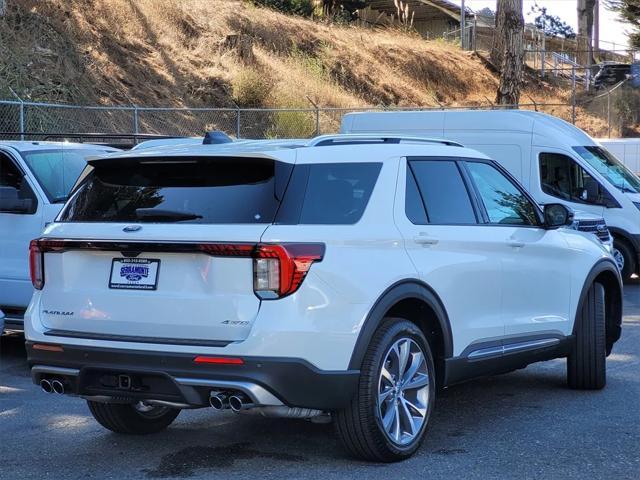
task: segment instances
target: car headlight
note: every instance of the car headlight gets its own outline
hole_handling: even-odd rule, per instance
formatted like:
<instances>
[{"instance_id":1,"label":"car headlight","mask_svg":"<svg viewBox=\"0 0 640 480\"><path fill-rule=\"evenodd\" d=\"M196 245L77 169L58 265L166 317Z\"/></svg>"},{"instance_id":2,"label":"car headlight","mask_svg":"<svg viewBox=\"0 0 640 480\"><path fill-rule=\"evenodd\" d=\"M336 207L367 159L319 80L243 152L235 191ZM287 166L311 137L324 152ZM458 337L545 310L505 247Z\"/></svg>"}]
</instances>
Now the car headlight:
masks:
<instances>
[{"instance_id":1,"label":"car headlight","mask_svg":"<svg viewBox=\"0 0 640 480\"><path fill-rule=\"evenodd\" d=\"M635 206L639 209L640 209L640 202L633 202Z\"/></svg>"}]
</instances>

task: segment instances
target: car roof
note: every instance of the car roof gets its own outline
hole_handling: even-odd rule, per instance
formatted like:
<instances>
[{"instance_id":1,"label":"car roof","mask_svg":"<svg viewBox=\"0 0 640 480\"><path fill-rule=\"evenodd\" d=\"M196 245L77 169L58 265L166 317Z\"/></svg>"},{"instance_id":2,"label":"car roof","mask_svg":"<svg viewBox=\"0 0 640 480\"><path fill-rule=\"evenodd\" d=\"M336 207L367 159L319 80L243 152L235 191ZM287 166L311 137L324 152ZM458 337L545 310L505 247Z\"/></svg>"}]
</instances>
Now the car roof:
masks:
<instances>
[{"instance_id":1,"label":"car roof","mask_svg":"<svg viewBox=\"0 0 640 480\"><path fill-rule=\"evenodd\" d=\"M358 135L319 136L315 139L246 140L222 144L186 144L157 146L113 154L107 157L97 156L90 159L90 163L97 163L103 160L114 160L131 158L150 159L205 156L210 157L259 158L269 158L290 163L298 161L328 163L350 163L356 161L376 161L395 156L453 157L489 159L485 154L457 145L446 144L446 140L433 140L425 138L413 138L414 143L342 143L322 144L322 142L337 138L346 141L359 141ZM352 155L354 151L360 154L356 156ZM412 142L408 136L405 140ZM319 142L322 146L314 144Z\"/></svg>"},{"instance_id":2,"label":"car roof","mask_svg":"<svg viewBox=\"0 0 640 480\"><path fill-rule=\"evenodd\" d=\"M95 150L96 149L112 152L116 152L121 151L116 148L103 145L99 145L86 143L62 142L50 141L0 141L0 147L10 147L20 152L25 152L41 150L48 150L56 148L87 149Z\"/></svg>"}]
</instances>

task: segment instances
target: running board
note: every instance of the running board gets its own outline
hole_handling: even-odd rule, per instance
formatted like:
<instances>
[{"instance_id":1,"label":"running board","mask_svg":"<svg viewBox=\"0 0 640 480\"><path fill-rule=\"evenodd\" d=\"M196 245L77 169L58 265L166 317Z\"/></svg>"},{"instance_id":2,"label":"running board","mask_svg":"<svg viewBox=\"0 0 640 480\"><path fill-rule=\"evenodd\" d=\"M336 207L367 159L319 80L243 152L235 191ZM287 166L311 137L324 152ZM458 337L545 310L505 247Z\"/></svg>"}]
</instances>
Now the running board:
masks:
<instances>
[{"instance_id":1,"label":"running board","mask_svg":"<svg viewBox=\"0 0 640 480\"><path fill-rule=\"evenodd\" d=\"M506 354L515 353L531 350L559 345L561 340L558 338L547 338L545 339L540 339L515 343L492 347L478 349L470 352L467 357L470 360L477 360L490 357L501 356Z\"/></svg>"}]
</instances>

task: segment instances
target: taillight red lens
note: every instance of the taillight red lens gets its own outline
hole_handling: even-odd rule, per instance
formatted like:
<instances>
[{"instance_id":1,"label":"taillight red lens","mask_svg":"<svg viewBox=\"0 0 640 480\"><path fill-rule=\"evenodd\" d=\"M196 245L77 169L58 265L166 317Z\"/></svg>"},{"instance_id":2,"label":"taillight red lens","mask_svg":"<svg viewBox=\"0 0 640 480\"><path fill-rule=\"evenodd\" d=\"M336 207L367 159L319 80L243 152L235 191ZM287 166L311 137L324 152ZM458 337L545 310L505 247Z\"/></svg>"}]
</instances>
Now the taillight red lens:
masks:
<instances>
[{"instance_id":1,"label":"taillight red lens","mask_svg":"<svg viewBox=\"0 0 640 480\"><path fill-rule=\"evenodd\" d=\"M36 290L41 290L44 285L44 273L43 254L40 248L37 240L31 240L29 248L29 257L30 275L33 286Z\"/></svg>"},{"instance_id":2,"label":"taillight red lens","mask_svg":"<svg viewBox=\"0 0 640 480\"><path fill-rule=\"evenodd\" d=\"M310 268L314 262L321 261L324 255L325 245L320 243L287 243L283 244L258 244L254 254L254 289L258 295L265 299L272 298L277 298L291 294L298 290Z\"/></svg>"},{"instance_id":3,"label":"taillight red lens","mask_svg":"<svg viewBox=\"0 0 640 480\"><path fill-rule=\"evenodd\" d=\"M219 357L199 356L194 357L194 363L199 364L207 364L230 365L243 365L245 361L241 358L231 357Z\"/></svg>"}]
</instances>

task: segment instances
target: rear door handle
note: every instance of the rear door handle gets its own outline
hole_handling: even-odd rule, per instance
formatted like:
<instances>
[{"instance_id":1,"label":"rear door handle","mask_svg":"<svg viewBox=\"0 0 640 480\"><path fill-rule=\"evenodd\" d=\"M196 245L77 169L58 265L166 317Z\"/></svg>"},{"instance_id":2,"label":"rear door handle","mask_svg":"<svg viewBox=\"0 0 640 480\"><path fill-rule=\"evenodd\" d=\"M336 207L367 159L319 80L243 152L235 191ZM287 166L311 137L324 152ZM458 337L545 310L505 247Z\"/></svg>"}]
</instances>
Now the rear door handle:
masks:
<instances>
[{"instance_id":1,"label":"rear door handle","mask_svg":"<svg viewBox=\"0 0 640 480\"><path fill-rule=\"evenodd\" d=\"M521 248L525 246L525 242L513 240L510 240L506 243L508 243L508 245L514 248Z\"/></svg>"},{"instance_id":2,"label":"rear door handle","mask_svg":"<svg viewBox=\"0 0 640 480\"><path fill-rule=\"evenodd\" d=\"M429 236L425 233L420 233L420 234L414 237L414 242L421 245L435 245L439 243L439 239Z\"/></svg>"}]
</instances>

